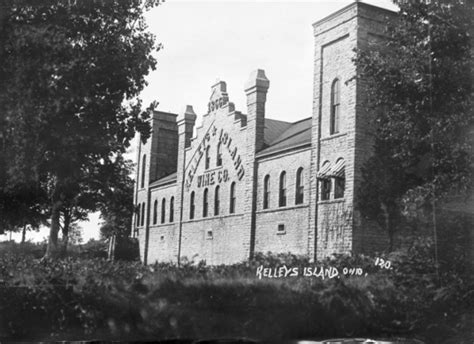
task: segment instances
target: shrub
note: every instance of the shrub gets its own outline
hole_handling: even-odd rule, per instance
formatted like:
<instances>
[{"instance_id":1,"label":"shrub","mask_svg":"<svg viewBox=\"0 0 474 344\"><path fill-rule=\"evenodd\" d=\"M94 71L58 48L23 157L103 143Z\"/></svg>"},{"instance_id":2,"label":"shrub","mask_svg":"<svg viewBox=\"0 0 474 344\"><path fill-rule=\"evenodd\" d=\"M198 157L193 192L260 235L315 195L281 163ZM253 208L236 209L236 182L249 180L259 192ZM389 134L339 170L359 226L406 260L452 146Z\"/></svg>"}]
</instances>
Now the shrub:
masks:
<instances>
[{"instance_id":1,"label":"shrub","mask_svg":"<svg viewBox=\"0 0 474 344\"><path fill-rule=\"evenodd\" d=\"M311 266L307 259L290 255L258 255L251 261L228 266L208 266L204 263L187 262L180 267L169 264L157 264L144 266L137 262L110 262L104 259L85 259L78 256L56 261L41 261L29 256L6 254L0 255L0 338L20 340L48 340L99 339L142 340L164 338L239 336L263 338L279 338L353 336L420 336L430 343L438 343L453 335L472 328L468 311L472 305L473 284L458 273L457 279L449 280L449 271L442 271L440 285L433 267L430 243L421 243L410 250L385 257L392 260L393 270L374 269L374 259L366 256L337 256L317 264L341 268L345 266L362 266L371 273L365 276L325 279L300 277L283 279L257 279L255 273L257 266ZM441 333L431 334L435 325L441 329ZM90 243L91 247L100 247L98 243Z\"/></svg>"}]
</instances>

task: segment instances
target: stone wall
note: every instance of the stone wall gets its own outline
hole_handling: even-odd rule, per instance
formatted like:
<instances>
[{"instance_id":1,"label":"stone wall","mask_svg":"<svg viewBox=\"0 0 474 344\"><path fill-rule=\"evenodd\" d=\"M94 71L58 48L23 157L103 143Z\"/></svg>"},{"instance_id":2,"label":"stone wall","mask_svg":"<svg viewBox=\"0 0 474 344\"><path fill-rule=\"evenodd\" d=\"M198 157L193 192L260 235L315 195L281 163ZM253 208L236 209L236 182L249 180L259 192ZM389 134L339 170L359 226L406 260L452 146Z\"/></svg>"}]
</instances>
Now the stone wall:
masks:
<instances>
[{"instance_id":1,"label":"stone wall","mask_svg":"<svg viewBox=\"0 0 474 344\"><path fill-rule=\"evenodd\" d=\"M308 220L310 151L309 147L259 159L258 164L258 176L256 226L255 252L291 253L306 256L308 240L307 236ZM299 204L295 203L296 187L296 174L299 168L303 168L303 180L304 192L303 203ZM286 206L279 207L279 191L280 175L284 170L286 174ZM268 208L263 210L264 186L264 181L266 175L270 175L270 194Z\"/></svg>"}]
</instances>

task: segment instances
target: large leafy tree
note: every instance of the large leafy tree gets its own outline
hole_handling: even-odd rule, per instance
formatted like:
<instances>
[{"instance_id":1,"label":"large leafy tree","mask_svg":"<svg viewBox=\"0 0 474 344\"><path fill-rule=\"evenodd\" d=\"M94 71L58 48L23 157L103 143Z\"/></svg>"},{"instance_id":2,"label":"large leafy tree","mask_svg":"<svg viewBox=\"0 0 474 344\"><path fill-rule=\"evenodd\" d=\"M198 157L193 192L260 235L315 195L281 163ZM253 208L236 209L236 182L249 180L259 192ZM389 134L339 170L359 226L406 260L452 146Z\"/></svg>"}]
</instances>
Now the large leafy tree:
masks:
<instances>
[{"instance_id":1,"label":"large leafy tree","mask_svg":"<svg viewBox=\"0 0 474 344\"><path fill-rule=\"evenodd\" d=\"M404 223L403 219L412 209L423 208L433 211L434 202L441 201L450 195L466 193L471 187L471 163L469 129L473 126L472 91L472 39L469 35L473 13L472 2L463 1L395 1L401 9L389 27L386 36L368 49L358 52L356 63L367 86L367 107L375 116L375 149L363 172L365 180L361 189L360 208L364 215L377 221L389 234L392 244L394 234Z\"/></svg>"},{"instance_id":2,"label":"large leafy tree","mask_svg":"<svg viewBox=\"0 0 474 344\"><path fill-rule=\"evenodd\" d=\"M24 185L32 185L46 195L45 205L50 215L50 235L46 256L54 257L58 251L58 232L60 228L61 212L80 203L79 198L87 194L87 211L96 209L97 196L103 193L105 175L118 154L124 153L136 129L146 136L149 129L146 120L154 104L144 111L138 95L145 85L145 75L157 65L151 53L158 49L152 34L148 32L144 19L144 12L158 4L159 0L72 1L68 0L41 1L3 0L0 34L0 117L3 146L4 176L4 189L9 190Z\"/></svg>"}]
</instances>

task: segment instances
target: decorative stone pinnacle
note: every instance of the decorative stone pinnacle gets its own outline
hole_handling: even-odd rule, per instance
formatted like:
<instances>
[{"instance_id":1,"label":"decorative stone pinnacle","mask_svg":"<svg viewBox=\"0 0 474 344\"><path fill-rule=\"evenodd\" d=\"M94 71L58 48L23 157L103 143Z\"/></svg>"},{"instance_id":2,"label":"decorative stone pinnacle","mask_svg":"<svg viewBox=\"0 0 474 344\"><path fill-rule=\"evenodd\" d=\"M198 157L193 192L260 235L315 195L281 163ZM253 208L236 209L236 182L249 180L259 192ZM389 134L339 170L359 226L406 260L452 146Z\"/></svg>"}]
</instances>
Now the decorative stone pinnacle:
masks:
<instances>
[{"instance_id":1,"label":"decorative stone pinnacle","mask_svg":"<svg viewBox=\"0 0 474 344\"><path fill-rule=\"evenodd\" d=\"M269 87L269 81L265 74L264 70L262 69L258 69L254 71L253 71L250 76L246 84L245 85L245 91L248 92L252 89L255 88L260 88L266 91Z\"/></svg>"},{"instance_id":2,"label":"decorative stone pinnacle","mask_svg":"<svg viewBox=\"0 0 474 344\"><path fill-rule=\"evenodd\" d=\"M226 105L228 103L229 99L226 88L226 83L223 81L217 80L215 84L212 87L212 92L208 105L208 113L210 113L219 109Z\"/></svg>"}]
</instances>

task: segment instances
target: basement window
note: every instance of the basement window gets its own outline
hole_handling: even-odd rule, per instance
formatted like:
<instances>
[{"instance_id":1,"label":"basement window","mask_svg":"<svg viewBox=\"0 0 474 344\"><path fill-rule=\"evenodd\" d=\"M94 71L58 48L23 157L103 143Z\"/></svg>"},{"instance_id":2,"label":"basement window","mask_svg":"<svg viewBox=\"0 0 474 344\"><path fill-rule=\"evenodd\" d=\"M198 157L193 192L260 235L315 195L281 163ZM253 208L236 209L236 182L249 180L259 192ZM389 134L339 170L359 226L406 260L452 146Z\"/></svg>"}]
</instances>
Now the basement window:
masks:
<instances>
[{"instance_id":1,"label":"basement window","mask_svg":"<svg viewBox=\"0 0 474 344\"><path fill-rule=\"evenodd\" d=\"M207 231L206 239L209 240L213 240L213 234L212 230L208 230L210 231Z\"/></svg>"},{"instance_id":2,"label":"basement window","mask_svg":"<svg viewBox=\"0 0 474 344\"><path fill-rule=\"evenodd\" d=\"M285 225L283 224L278 224L277 234L280 235L286 234L286 232Z\"/></svg>"}]
</instances>

